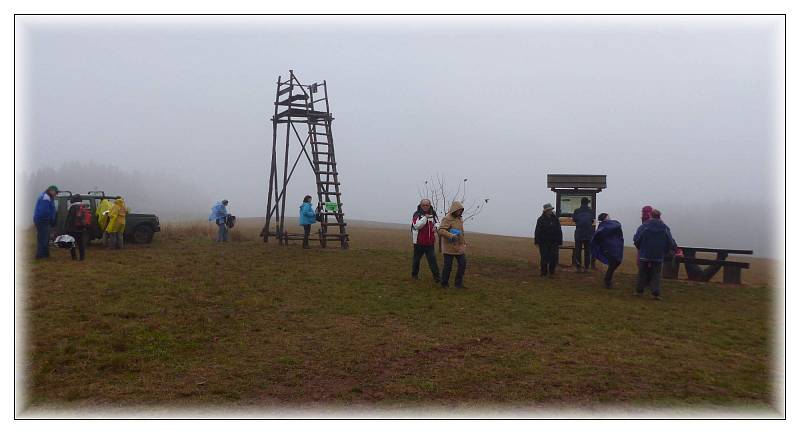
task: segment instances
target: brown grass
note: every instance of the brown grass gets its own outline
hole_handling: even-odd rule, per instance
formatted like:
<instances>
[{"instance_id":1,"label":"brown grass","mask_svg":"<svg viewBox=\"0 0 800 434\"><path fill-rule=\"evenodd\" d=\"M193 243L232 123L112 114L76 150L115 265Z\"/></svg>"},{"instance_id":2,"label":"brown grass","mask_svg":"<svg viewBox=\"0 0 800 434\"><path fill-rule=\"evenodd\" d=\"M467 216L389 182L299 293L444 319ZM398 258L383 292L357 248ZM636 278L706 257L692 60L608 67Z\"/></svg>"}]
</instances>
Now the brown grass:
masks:
<instances>
[{"instance_id":1,"label":"brown grass","mask_svg":"<svg viewBox=\"0 0 800 434\"><path fill-rule=\"evenodd\" d=\"M177 242L200 238L206 238L210 240L215 240L217 235L217 226L212 222L169 222L161 224L161 230L156 236L161 240L165 242ZM236 226L229 230L229 240L233 242L237 242L254 240L258 234L253 235L251 227L243 230L240 226Z\"/></svg>"},{"instance_id":2,"label":"brown grass","mask_svg":"<svg viewBox=\"0 0 800 434\"><path fill-rule=\"evenodd\" d=\"M540 279L535 268L536 254L530 239L469 234L468 291L444 291L432 284L423 266L423 282L409 280L409 231L353 225L350 251L265 244L259 240L260 222L243 220L237 229L243 238L226 244L213 243L203 224L166 226L151 245L131 245L120 251L91 248L86 262L71 262L66 251L55 251L51 260L27 263L28 287L23 300L28 333L25 340L28 406L32 409L55 406L77 409L101 406L168 405L186 409L196 405L247 406L359 405L410 408L429 405L512 406L527 408L546 406L589 407L602 406L665 407L770 408L773 394L772 310L774 291L754 283L740 287L667 280L662 303L631 296L634 277L623 269L613 290L602 289L598 272L586 275L563 272L554 279Z\"/></svg>"}]
</instances>

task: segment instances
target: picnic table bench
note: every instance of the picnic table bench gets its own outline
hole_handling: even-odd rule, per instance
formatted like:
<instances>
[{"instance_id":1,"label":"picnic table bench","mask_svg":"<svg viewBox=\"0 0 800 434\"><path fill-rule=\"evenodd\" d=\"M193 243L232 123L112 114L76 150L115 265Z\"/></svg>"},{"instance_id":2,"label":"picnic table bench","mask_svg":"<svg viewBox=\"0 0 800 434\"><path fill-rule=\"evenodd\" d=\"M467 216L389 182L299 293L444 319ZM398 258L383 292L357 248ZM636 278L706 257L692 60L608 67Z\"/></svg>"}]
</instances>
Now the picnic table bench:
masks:
<instances>
[{"instance_id":1,"label":"picnic table bench","mask_svg":"<svg viewBox=\"0 0 800 434\"><path fill-rule=\"evenodd\" d=\"M676 256L666 259L663 265L662 277L669 279L677 279L680 267L683 263L689 280L707 282L711 280L722 267L723 270L723 283L741 284L741 269L749 269L750 264L746 262L731 261L727 260L729 254L742 255L753 255L753 250L728 249L678 246L683 252L683 256ZM716 253L716 259L696 258L697 252L710 253ZM701 269L701 264L707 267Z\"/></svg>"}]
</instances>

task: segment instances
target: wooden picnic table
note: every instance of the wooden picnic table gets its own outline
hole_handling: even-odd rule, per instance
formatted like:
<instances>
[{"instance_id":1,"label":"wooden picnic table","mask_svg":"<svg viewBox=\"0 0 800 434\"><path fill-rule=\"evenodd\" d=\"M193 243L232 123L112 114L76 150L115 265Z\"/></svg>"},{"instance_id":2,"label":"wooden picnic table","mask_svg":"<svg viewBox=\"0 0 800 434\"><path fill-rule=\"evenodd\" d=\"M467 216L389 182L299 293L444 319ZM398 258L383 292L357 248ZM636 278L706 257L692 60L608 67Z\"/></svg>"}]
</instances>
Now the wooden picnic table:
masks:
<instances>
[{"instance_id":1,"label":"wooden picnic table","mask_svg":"<svg viewBox=\"0 0 800 434\"><path fill-rule=\"evenodd\" d=\"M723 283L741 284L741 270L750 268L750 264L746 262L732 261L727 260L728 255L753 255L753 250L713 248L684 246L679 246L684 256L675 256L665 260L662 272L663 277L669 279L677 279L680 265L684 264L689 280L709 282L722 267L723 270ZM716 253L716 259L696 258L697 253ZM701 269L701 264L707 267Z\"/></svg>"}]
</instances>

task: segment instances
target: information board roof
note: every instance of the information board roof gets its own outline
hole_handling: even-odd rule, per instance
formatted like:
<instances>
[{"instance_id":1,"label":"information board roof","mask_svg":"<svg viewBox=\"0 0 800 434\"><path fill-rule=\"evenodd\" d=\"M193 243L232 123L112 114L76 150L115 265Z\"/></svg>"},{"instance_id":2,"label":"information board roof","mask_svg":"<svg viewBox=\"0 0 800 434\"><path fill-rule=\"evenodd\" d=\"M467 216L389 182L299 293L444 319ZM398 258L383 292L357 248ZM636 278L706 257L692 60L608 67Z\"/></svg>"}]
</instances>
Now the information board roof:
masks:
<instances>
[{"instance_id":1,"label":"information board roof","mask_svg":"<svg viewBox=\"0 0 800 434\"><path fill-rule=\"evenodd\" d=\"M547 187L554 189L570 189L574 188L587 189L602 189L606 188L606 175L571 174L547 174Z\"/></svg>"}]
</instances>

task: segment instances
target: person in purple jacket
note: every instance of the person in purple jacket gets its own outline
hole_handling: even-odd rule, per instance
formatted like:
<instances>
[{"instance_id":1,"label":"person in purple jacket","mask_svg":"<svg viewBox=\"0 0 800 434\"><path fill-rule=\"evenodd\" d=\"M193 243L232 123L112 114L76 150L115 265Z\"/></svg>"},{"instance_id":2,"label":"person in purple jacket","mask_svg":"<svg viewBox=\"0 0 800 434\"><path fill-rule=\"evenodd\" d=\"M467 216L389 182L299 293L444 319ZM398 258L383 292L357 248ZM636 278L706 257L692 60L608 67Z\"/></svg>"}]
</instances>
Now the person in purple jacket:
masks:
<instances>
[{"instance_id":1,"label":"person in purple jacket","mask_svg":"<svg viewBox=\"0 0 800 434\"><path fill-rule=\"evenodd\" d=\"M598 217L599 224L590 241L590 246L593 257L608 265L604 278L604 284L606 288L612 288L612 283L613 275L615 271L621 263L623 258L624 244L624 239L621 225L618 221L609 219L608 213L601 213Z\"/></svg>"}]
</instances>

